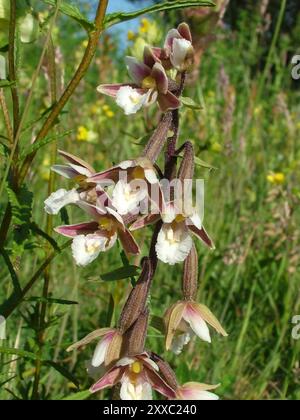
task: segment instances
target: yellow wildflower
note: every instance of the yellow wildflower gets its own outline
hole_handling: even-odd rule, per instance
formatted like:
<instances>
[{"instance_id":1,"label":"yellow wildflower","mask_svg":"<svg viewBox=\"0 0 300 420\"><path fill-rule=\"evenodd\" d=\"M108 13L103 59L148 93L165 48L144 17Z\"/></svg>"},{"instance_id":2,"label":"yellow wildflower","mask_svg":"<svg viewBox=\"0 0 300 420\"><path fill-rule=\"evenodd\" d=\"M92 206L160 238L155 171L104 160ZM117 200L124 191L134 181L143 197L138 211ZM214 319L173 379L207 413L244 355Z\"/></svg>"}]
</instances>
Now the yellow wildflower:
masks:
<instances>
[{"instance_id":1,"label":"yellow wildflower","mask_svg":"<svg viewBox=\"0 0 300 420\"><path fill-rule=\"evenodd\" d=\"M111 110L110 110L106 112L106 116L109 118L113 118L115 115L115 113Z\"/></svg>"},{"instance_id":2,"label":"yellow wildflower","mask_svg":"<svg viewBox=\"0 0 300 420\"><path fill-rule=\"evenodd\" d=\"M88 139L88 131L86 127L82 126L80 126L79 128L78 126L77 135L77 140L80 141L87 141Z\"/></svg>"},{"instance_id":3,"label":"yellow wildflower","mask_svg":"<svg viewBox=\"0 0 300 420\"><path fill-rule=\"evenodd\" d=\"M272 184L278 185L282 185L285 181L285 175L283 173L279 172L277 173L270 173L267 177L268 182Z\"/></svg>"},{"instance_id":4,"label":"yellow wildflower","mask_svg":"<svg viewBox=\"0 0 300 420\"><path fill-rule=\"evenodd\" d=\"M141 24L139 30L141 34L144 34L148 32L151 24L149 20L145 18L141 19Z\"/></svg>"},{"instance_id":5,"label":"yellow wildflower","mask_svg":"<svg viewBox=\"0 0 300 420\"><path fill-rule=\"evenodd\" d=\"M129 30L127 34L127 37L128 41L133 41L136 37L135 33L133 32L135 31Z\"/></svg>"},{"instance_id":6,"label":"yellow wildflower","mask_svg":"<svg viewBox=\"0 0 300 420\"><path fill-rule=\"evenodd\" d=\"M50 177L50 161L49 157L45 157L42 163L42 166L40 171L42 179L46 181L49 181Z\"/></svg>"},{"instance_id":7,"label":"yellow wildflower","mask_svg":"<svg viewBox=\"0 0 300 420\"><path fill-rule=\"evenodd\" d=\"M108 105L104 105L102 108L103 111L105 115L109 118L113 118L115 115L115 114Z\"/></svg>"}]
</instances>

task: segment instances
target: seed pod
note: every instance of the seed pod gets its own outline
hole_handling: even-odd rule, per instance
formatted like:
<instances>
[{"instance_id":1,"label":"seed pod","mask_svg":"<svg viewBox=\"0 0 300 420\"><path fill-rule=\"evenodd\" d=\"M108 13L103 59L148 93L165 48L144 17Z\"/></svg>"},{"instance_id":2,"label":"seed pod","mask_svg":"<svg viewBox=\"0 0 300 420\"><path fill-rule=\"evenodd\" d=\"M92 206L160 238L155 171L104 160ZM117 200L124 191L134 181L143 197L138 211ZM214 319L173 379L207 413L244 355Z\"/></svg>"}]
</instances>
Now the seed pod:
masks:
<instances>
[{"instance_id":1,"label":"seed pod","mask_svg":"<svg viewBox=\"0 0 300 420\"><path fill-rule=\"evenodd\" d=\"M172 120L172 112L167 112L163 117L159 124L157 128L151 137L143 152L143 156L147 157L153 164L156 161L167 139L169 130L171 126Z\"/></svg>"},{"instance_id":2,"label":"seed pod","mask_svg":"<svg viewBox=\"0 0 300 420\"><path fill-rule=\"evenodd\" d=\"M176 377L175 373L169 364L159 356L155 353L151 353L151 359L156 363L159 368L160 372L160 374L168 385L175 391L177 390L178 386L177 378Z\"/></svg>"},{"instance_id":3,"label":"seed pod","mask_svg":"<svg viewBox=\"0 0 300 420\"><path fill-rule=\"evenodd\" d=\"M126 347L123 352L129 356L134 356L140 354L144 352L144 347L147 334L148 323L149 317L149 311L147 308L139 317L129 330L126 331L124 346Z\"/></svg>"},{"instance_id":4,"label":"seed pod","mask_svg":"<svg viewBox=\"0 0 300 420\"><path fill-rule=\"evenodd\" d=\"M138 281L136 285L132 290L125 304L122 312L120 317L119 326L119 330L124 333L133 325L140 315L145 309L148 296L149 289L152 278L152 271L153 273L151 262L149 258L144 258L142 265L142 272Z\"/></svg>"},{"instance_id":5,"label":"seed pod","mask_svg":"<svg viewBox=\"0 0 300 420\"><path fill-rule=\"evenodd\" d=\"M182 284L182 288L184 300L188 301L192 301L196 299L198 286L198 257L196 248L194 243L190 253L186 259L184 263L184 268Z\"/></svg>"},{"instance_id":6,"label":"seed pod","mask_svg":"<svg viewBox=\"0 0 300 420\"><path fill-rule=\"evenodd\" d=\"M184 182L184 180L189 180L193 179L194 173L194 148L192 143L188 141L184 144L183 149L184 147L184 153L181 165L178 172L178 179L182 182Z\"/></svg>"}]
</instances>

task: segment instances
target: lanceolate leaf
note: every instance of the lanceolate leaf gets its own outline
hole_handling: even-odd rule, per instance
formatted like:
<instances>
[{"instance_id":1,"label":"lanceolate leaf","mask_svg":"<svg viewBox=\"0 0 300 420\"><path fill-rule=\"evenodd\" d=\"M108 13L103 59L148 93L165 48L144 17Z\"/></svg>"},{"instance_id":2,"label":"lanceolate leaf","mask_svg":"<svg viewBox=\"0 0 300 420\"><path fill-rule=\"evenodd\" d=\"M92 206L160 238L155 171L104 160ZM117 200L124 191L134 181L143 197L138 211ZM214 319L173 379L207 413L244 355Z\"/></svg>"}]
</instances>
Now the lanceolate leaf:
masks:
<instances>
[{"instance_id":1,"label":"lanceolate leaf","mask_svg":"<svg viewBox=\"0 0 300 420\"><path fill-rule=\"evenodd\" d=\"M71 17L73 19L79 23L83 28L89 32L90 31L94 29L94 27L93 23L88 20L87 17L82 14L78 7L71 3L63 0L60 3L59 8L60 12L67 16ZM45 3L50 5L52 6L56 6L56 0L44 0Z\"/></svg>"},{"instance_id":2,"label":"lanceolate leaf","mask_svg":"<svg viewBox=\"0 0 300 420\"><path fill-rule=\"evenodd\" d=\"M199 104L196 103L193 99L188 97L183 97L183 96L180 98L183 105L189 108L195 110L199 110L204 108Z\"/></svg>"},{"instance_id":3,"label":"lanceolate leaf","mask_svg":"<svg viewBox=\"0 0 300 420\"><path fill-rule=\"evenodd\" d=\"M0 255L1 253L6 264L11 276L14 289L14 291L18 296L21 292L21 286L19 280L12 263L11 262L9 256L4 249L5 248L0 248Z\"/></svg>"},{"instance_id":4,"label":"lanceolate leaf","mask_svg":"<svg viewBox=\"0 0 300 420\"><path fill-rule=\"evenodd\" d=\"M101 275L101 279L104 281L109 281L107 282L126 279L138 275L140 271L140 267L134 266L125 266L127 267L122 267L113 271L112 272Z\"/></svg>"},{"instance_id":5,"label":"lanceolate leaf","mask_svg":"<svg viewBox=\"0 0 300 420\"><path fill-rule=\"evenodd\" d=\"M44 361L44 364L48 365L53 368L58 372L64 377L74 384L77 388L79 388L79 384L75 377L67 370L59 364L50 360L46 361Z\"/></svg>"},{"instance_id":6,"label":"lanceolate leaf","mask_svg":"<svg viewBox=\"0 0 300 420\"><path fill-rule=\"evenodd\" d=\"M75 301L52 298L34 297L31 297L27 299L25 300L32 301L41 303L45 302L49 304L70 305L76 305L79 303Z\"/></svg>"},{"instance_id":7,"label":"lanceolate leaf","mask_svg":"<svg viewBox=\"0 0 300 420\"><path fill-rule=\"evenodd\" d=\"M69 395L66 397L61 400L85 400L91 396L92 395L89 389L84 391L80 391L80 392Z\"/></svg>"},{"instance_id":8,"label":"lanceolate leaf","mask_svg":"<svg viewBox=\"0 0 300 420\"><path fill-rule=\"evenodd\" d=\"M108 28L121 22L122 22L134 19L142 15L147 14L164 11L167 11L191 7L208 6L214 6L214 3L210 1L189 0L181 0L175 1L165 1L143 9L137 10L138 11L128 13L118 12L107 15L105 21L105 27Z\"/></svg>"}]
</instances>

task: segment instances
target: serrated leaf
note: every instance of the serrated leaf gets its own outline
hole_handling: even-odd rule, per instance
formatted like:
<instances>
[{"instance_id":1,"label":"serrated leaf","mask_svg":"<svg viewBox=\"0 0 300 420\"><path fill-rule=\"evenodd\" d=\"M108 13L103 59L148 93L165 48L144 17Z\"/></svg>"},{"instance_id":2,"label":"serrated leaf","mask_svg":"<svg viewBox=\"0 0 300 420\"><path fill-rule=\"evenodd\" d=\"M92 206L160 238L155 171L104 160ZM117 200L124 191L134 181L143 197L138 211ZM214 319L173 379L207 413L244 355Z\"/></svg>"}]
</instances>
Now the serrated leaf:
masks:
<instances>
[{"instance_id":1,"label":"serrated leaf","mask_svg":"<svg viewBox=\"0 0 300 420\"><path fill-rule=\"evenodd\" d=\"M86 16L84 16L77 6L69 2L65 1L61 1L59 7L59 11L65 15L70 17L80 24L85 30L89 32L90 31L94 29L94 27L93 23L88 20ZM56 6L56 0L44 0L45 3L50 5L52 6Z\"/></svg>"},{"instance_id":2,"label":"serrated leaf","mask_svg":"<svg viewBox=\"0 0 300 420\"><path fill-rule=\"evenodd\" d=\"M29 155L36 152L41 148L55 141L65 137L66 136L72 133L72 129L58 135L47 137L39 141L34 143L24 150L23 151L20 155L20 160L24 159Z\"/></svg>"},{"instance_id":3,"label":"serrated leaf","mask_svg":"<svg viewBox=\"0 0 300 420\"><path fill-rule=\"evenodd\" d=\"M63 400L85 400L91 396L92 395L89 389L84 391L80 391L80 392L69 395L67 397L60 399Z\"/></svg>"},{"instance_id":4,"label":"serrated leaf","mask_svg":"<svg viewBox=\"0 0 300 420\"><path fill-rule=\"evenodd\" d=\"M12 224L14 225L13 240L14 238L12 249L14 255L21 255L23 251L27 241L30 237L30 227L31 223L33 195L24 183L20 188L17 195L8 185L7 190L8 198L12 211Z\"/></svg>"},{"instance_id":5,"label":"serrated leaf","mask_svg":"<svg viewBox=\"0 0 300 420\"><path fill-rule=\"evenodd\" d=\"M4 347L0 347L0 353L10 355L14 355L28 359L35 360L39 359L38 358L37 355L31 352L25 351L20 349Z\"/></svg>"},{"instance_id":6,"label":"serrated leaf","mask_svg":"<svg viewBox=\"0 0 300 420\"><path fill-rule=\"evenodd\" d=\"M157 12L175 10L186 8L204 6L208 7L210 6L214 6L213 2L208 1L190 0L191 1L185 0L180 0L176 1L166 1L132 12L127 13L121 12L112 13L107 15L105 19L105 27L108 28L119 23L131 20L145 14L149 14Z\"/></svg>"},{"instance_id":7,"label":"serrated leaf","mask_svg":"<svg viewBox=\"0 0 300 420\"><path fill-rule=\"evenodd\" d=\"M183 96L180 98L183 105L189 108L195 110L199 110L204 108L199 104L195 102L192 98L188 97L183 97Z\"/></svg>"},{"instance_id":8,"label":"serrated leaf","mask_svg":"<svg viewBox=\"0 0 300 420\"><path fill-rule=\"evenodd\" d=\"M107 282L116 281L125 279L133 277L139 275L140 271L140 267L129 265L130 266L122 267L120 268L108 273L101 275L101 280Z\"/></svg>"}]
</instances>

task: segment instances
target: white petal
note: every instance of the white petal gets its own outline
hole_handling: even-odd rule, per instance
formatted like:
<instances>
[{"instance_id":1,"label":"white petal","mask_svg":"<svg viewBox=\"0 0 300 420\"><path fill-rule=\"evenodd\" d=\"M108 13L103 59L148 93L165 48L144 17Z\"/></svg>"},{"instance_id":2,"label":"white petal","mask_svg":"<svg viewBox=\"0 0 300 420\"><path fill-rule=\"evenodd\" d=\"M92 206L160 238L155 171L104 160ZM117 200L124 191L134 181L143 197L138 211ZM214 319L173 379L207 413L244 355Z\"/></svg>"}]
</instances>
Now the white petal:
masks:
<instances>
[{"instance_id":1,"label":"white petal","mask_svg":"<svg viewBox=\"0 0 300 420\"><path fill-rule=\"evenodd\" d=\"M112 338L111 334L99 341L96 348L92 359L91 364L93 367L97 367L101 366L104 362L108 347L111 342Z\"/></svg>"},{"instance_id":2,"label":"white petal","mask_svg":"<svg viewBox=\"0 0 300 420\"><path fill-rule=\"evenodd\" d=\"M207 391L203 391L198 393L197 400L219 400L219 397L215 394Z\"/></svg>"},{"instance_id":3,"label":"white petal","mask_svg":"<svg viewBox=\"0 0 300 420\"><path fill-rule=\"evenodd\" d=\"M123 170L126 170L132 167L133 165L134 167L134 162L132 160L129 160L121 162L118 166Z\"/></svg>"},{"instance_id":4,"label":"white petal","mask_svg":"<svg viewBox=\"0 0 300 420\"><path fill-rule=\"evenodd\" d=\"M77 265L81 266L85 266L91 263L97 258L101 251L107 250L108 240L106 237L97 236L93 235L80 235L75 237L72 244L72 253Z\"/></svg>"},{"instance_id":5,"label":"white petal","mask_svg":"<svg viewBox=\"0 0 300 420\"><path fill-rule=\"evenodd\" d=\"M125 358L120 359L116 364L117 367L122 366L127 366L133 364L136 360L137 359L127 357L123 357Z\"/></svg>"},{"instance_id":6,"label":"white petal","mask_svg":"<svg viewBox=\"0 0 300 420\"><path fill-rule=\"evenodd\" d=\"M175 220L176 216L176 209L173 203L166 203L163 209L162 219L164 223L171 223Z\"/></svg>"},{"instance_id":7,"label":"white petal","mask_svg":"<svg viewBox=\"0 0 300 420\"><path fill-rule=\"evenodd\" d=\"M65 206L69 204L76 204L80 199L79 193L78 193L76 189L75 189L68 191L64 189L59 189L59 190L53 193L46 199L44 203L45 205L45 211L49 214L54 215L58 214L61 209Z\"/></svg>"},{"instance_id":8,"label":"white petal","mask_svg":"<svg viewBox=\"0 0 300 420\"><path fill-rule=\"evenodd\" d=\"M89 177L93 175L88 169L82 166L70 163L68 165L73 169L77 171L80 175L85 175L83 176Z\"/></svg>"},{"instance_id":9,"label":"white petal","mask_svg":"<svg viewBox=\"0 0 300 420\"><path fill-rule=\"evenodd\" d=\"M192 239L186 229L178 229L174 231L170 224L164 224L158 236L156 247L156 252L159 259L160 260L171 265L184 261L190 253L193 243Z\"/></svg>"},{"instance_id":10,"label":"white petal","mask_svg":"<svg viewBox=\"0 0 300 420\"><path fill-rule=\"evenodd\" d=\"M194 311L188 308L186 308L183 314L183 319L189 324L191 328L198 337L203 340L209 343L211 343L211 339L210 334L208 327L206 323L199 314L198 314Z\"/></svg>"},{"instance_id":11,"label":"white petal","mask_svg":"<svg viewBox=\"0 0 300 420\"><path fill-rule=\"evenodd\" d=\"M171 60L172 64L176 69L180 70L186 59L189 50L192 46L191 42L187 40L183 39L174 39L173 43L173 47L171 56Z\"/></svg>"},{"instance_id":12,"label":"white petal","mask_svg":"<svg viewBox=\"0 0 300 420\"><path fill-rule=\"evenodd\" d=\"M158 181L155 171L151 169L147 169L143 172L145 172L145 176L146 180L151 184L155 184L159 182Z\"/></svg>"},{"instance_id":13,"label":"white petal","mask_svg":"<svg viewBox=\"0 0 300 420\"><path fill-rule=\"evenodd\" d=\"M191 217L190 215L190 219L195 226L200 230L202 229L202 222L201 218L199 214L195 212Z\"/></svg>"},{"instance_id":14,"label":"white petal","mask_svg":"<svg viewBox=\"0 0 300 420\"><path fill-rule=\"evenodd\" d=\"M138 111L144 106L147 99L147 94L141 94L135 89L134 89L130 86L124 86L119 89L119 90L116 97L116 103L124 110L125 114L125 115L129 115L134 114Z\"/></svg>"},{"instance_id":15,"label":"white petal","mask_svg":"<svg viewBox=\"0 0 300 420\"><path fill-rule=\"evenodd\" d=\"M121 387L120 394L121 400L152 400L152 388L149 383L145 381L143 377L138 378L136 382L134 383L131 382L129 377L125 374L121 381Z\"/></svg>"},{"instance_id":16,"label":"white petal","mask_svg":"<svg viewBox=\"0 0 300 420\"><path fill-rule=\"evenodd\" d=\"M139 208L139 204L146 198L147 194L146 184L144 189L140 189L139 191L132 189L131 185L127 183L123 180L120 180L116 185L113 191L112 196L112 204L117 210L120 215L125 215L131 213L136 214Z\"/></svg>"},{"instance_id":17,"label":"white petal","mask_svg":"<svg viewBox=\"0 0 300 420\"><path fill-rule=\"evenodd\" d=\"M189 343L191 339L191 335L188 331L188 333L184 333L176 336L175 335L172 341L171 347L171 351L175 354L178 355L182 353L183 347Z\"/></svg>"}]
</instances>

